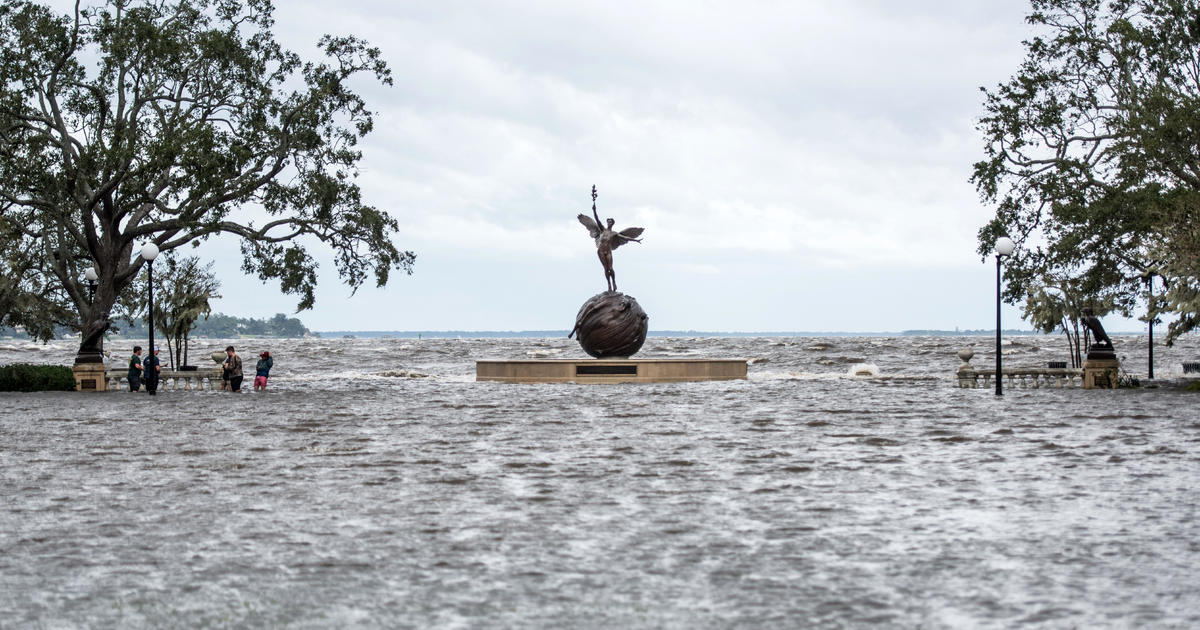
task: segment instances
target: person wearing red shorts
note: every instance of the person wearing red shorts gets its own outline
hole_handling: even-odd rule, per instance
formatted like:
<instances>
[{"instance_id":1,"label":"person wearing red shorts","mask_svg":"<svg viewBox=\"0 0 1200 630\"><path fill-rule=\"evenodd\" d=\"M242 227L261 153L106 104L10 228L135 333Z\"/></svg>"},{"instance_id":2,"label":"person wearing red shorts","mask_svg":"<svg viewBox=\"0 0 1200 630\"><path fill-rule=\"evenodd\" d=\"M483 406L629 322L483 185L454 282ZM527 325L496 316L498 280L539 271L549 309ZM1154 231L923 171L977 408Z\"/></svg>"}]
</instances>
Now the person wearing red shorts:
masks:
<instances>
[{"instance_id":1,"label":"person wearing red shorts","mask_svg":"<svg viewBox=\"0 0 1200 630\"><path fill-rule=\"evenodd\" d=\"M254 381L253 388L256 392L260 390L265 391L270 370L273 365L273 360L268 351L263 351L260 355L260 357L256 364L256 375Z\"/></svg>"}]
</instances>

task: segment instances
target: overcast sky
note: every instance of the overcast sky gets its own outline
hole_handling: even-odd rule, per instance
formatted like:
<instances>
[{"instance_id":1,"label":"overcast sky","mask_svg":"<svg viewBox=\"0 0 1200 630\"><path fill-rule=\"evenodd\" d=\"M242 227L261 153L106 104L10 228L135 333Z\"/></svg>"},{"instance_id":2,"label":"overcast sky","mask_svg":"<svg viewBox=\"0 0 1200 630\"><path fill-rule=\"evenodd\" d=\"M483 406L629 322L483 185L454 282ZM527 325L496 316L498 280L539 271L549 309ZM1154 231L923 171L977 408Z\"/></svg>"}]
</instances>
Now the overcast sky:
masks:
<instances>
[{"instance_id":1,"label":"overcast sky","mask_svg":"<svg viewBox=\"0 0 1200 630\"><path fill-rule=\"evenodd\" d=\"M981 112L980 86L992 86L1012 75L1021 59L1027 4L1016 0L763 2L432 2L278 1L276 34L284 46L311 57L321 33L358 35L381 48L395 75L392 88L361 81L358 85L377 114L375 132L365 141L360 182L367 202L390 212L402 225L396 244L418 254L414 276L396 275L384 290L366 286L351 298L326 253L316 307L299 315L312 330L570 329L580 303L606 287L593 244L575 215L590 212L590 188L598 186L600 216L616 218L617 227L644 226L644 243L624 246L614 254L619 289L639 299L654 329L766 331L890 331L921 328L992 328L994 321L995 265L975 254L977 229L991 216L968 182L972 163L983 155L975 121ZM294 310L296 300L241 274L236 242L206 244L199 253L216 259L224 295L214 310L256 318ZM1006 309L1006 326L1023 327L1015 309Z\"/></svg>"}]
</instances>

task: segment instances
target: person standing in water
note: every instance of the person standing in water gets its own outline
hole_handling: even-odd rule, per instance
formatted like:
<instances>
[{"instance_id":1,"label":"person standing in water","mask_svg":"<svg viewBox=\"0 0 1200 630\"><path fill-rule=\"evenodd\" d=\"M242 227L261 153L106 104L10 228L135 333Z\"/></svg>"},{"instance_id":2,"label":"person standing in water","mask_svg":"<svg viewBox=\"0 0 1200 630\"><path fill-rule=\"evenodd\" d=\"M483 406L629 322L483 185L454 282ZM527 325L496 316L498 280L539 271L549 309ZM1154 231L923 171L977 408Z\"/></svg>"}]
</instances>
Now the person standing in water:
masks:
<instances>
[{"instance_id":1,"label":"person standing in water","mask_svg":"<svg viewBox=\"0 0 1200 630\"><path fill-rule=\"evenodd\" d=\"M231 345L226 348L227 357L224 363L224 372L227 376L229 384L230 391L240 392L240 388L243 378L242 362L241 357L237 355L234 347Z\"/></svg>"},{"instance_id":2,"label":"person standing in water","mask_svg":"<svg viewBox=\"0 0 1200 630\"><path fill-rule=\"evenodd\" d=\"M127 377L129 385L130 392L137 392L140 390L143 368L141 354L142 346L135 346L129 362Z\"/></svg>"},{"instance_id":3,"label":"person standing in water","mask_svg":"<svg viewBox=\"0 0 1200 630\"><path fill-rule=\"evenodd\" d=\"M155 346L143 362L144 376L147 393L151 395L156 395L158 387L161 369L158 355L159 349Z\"/></svg>"},{"instance_id":4,"label":"person standing in water","mask_svg":"<svg viewBox=\"0 0 1200 630\"><path fill-rule=\"evenodd\" d=\"M269 372L273 365L273 360L268 350L260 353L260 357L256 364L256 373L253 385L253 389L257 391L266 389Z\"/></svg>"}]
</instances>

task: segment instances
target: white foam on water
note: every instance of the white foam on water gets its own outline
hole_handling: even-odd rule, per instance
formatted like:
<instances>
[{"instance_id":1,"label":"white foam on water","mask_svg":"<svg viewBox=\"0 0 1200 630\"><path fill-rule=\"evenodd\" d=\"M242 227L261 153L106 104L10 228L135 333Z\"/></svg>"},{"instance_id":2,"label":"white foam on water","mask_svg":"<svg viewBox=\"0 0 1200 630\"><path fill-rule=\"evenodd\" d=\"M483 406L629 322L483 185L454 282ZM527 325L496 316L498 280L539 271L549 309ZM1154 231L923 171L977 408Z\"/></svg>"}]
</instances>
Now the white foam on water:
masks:
<instances>
[{"instance_id":1,"label":"white foam on water","mask_svg":"<svg viewBox=\"0 0 1200 630\"><path fill-rule=\"evenodd\" d=\"M847 371L847 375L853 377L877 377L881 375L881 372L877 365L870 363L859 363L851 365Z\"/></svg>"}]
</instances>

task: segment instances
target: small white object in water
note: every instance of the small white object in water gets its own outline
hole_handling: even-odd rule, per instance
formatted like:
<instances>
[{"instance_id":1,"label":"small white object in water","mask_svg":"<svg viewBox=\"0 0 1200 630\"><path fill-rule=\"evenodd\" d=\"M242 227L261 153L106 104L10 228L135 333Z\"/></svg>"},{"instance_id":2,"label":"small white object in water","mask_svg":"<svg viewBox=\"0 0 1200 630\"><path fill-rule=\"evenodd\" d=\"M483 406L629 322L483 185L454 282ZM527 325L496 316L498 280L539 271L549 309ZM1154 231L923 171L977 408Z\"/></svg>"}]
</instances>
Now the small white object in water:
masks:
<instances>
[{"instance_id":1,"label":"small white object in water","mask_svg":"<svg viewBox=\"0 0 1200 630\"><path fill-rule=\"evenodd\" d=\"M880 370L875 364L869 363L860 363L851 365L848 371L848 376L855 377L875 377L880 375Z\"/></svg>"}]
</instances>

